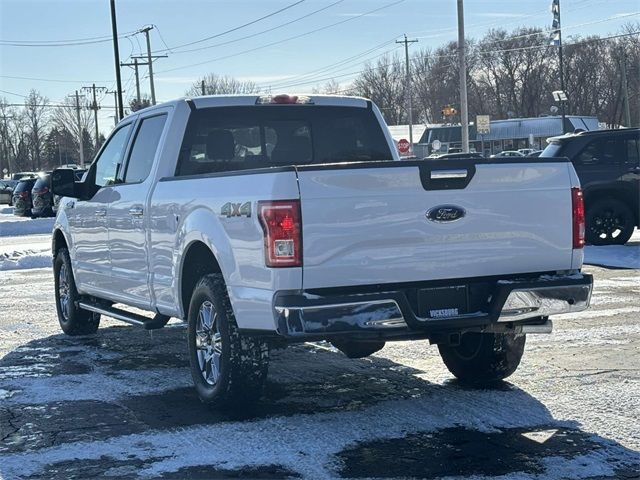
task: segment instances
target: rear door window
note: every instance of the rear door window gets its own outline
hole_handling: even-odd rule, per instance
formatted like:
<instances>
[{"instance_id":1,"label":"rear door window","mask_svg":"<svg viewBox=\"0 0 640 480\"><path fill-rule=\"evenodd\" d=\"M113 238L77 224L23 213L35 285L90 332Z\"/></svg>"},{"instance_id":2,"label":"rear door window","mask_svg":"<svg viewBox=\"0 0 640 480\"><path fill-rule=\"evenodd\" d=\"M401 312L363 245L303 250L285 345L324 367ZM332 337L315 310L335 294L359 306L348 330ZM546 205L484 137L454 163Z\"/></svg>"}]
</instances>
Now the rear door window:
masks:
<instances>
[{"instance_id":1,"label":"rear door window","mask_svg":"<svg viewBox=\"0 0 640 480\"><path fill-rule=\"evenodd\" d=\"M143 119L138 128L127 164L124 179L124 183L137 183L142 182L148 177L159 145L159 141L163 131L167 115L163 114Z\"/></svg>"},{"instance_id":2,"label":"rear door window","mask_svg":"<svg viewBox=\"0 0 640 480\"><path fill-rule=\"evenodd\" d=\"M626 164L632 167L636 167L640 166L640 139L636 138L630 138L628 137L623 139L624 144L625 158L625 164Z\"/></svg>"},{"instance_id":3,"label":"rear door window","mask_svg":"<svg viewBox=\"0 0 640 480\"><path fill-rule=\"evenodd\" d=\"M620 163L616 148L617 145L616 138L600 138L592 140L580 153L576 159L577 163L584 165L616 165Z\"/></svg>"},{"instance_id":4,"label":"rear door window","mask_svg":"<svg viewBox=\"0 0 640 480\"><path fill-rule=\"evenodd\" d=\"M392 160L392 156L383 131L372 110L367 108L318 106L280 106L226 107L199 109L192 113L182 145L176 175L181 176L269 167L362 161Z\"/></svg>"}]
</instances>

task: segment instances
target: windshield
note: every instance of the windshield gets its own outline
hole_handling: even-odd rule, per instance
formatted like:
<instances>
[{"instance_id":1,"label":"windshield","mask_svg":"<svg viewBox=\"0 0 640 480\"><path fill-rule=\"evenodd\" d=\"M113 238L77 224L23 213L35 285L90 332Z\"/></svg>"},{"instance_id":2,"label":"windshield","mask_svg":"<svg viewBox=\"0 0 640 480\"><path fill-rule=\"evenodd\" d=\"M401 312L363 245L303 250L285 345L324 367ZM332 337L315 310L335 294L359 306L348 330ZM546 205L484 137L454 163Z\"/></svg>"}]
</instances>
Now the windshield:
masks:
<instances>
[{"instance_id":1,"label":"windshield","mask_svg":"<svg viewBox=\"0 0 640 480\"><path fill-rule=\"evenodd\" d=\"M15 189L15 193L26 191L30 191L35 182L35 179L31 180L25 181L20 181L17 185Z\"/></svg>"},{"instance_id":2,"label":"windshield","mask_svg":"<svg viewBox=\"0 0 640 480\"><path fill-rule=\"evenodd\" d=\"M33 190L39 191L43 189L45 187L49 187L49 184L50 176L48 175L45 176L37 178L39 179L34 183Z\"/></svg>"},{"instance_id":3,"label":"windshield","mask_svg":"<svg viewBox=\"0 0 640 480\"><path fill-rule=\"evenodd\" d=\"M540 155L540 157L555 157L560 156L560 152L562 148L562 144L558 142L552 142L554 143L549 143L547 147L544 149Z\"/></svg>"},{"instance_id":4,"label":"windshield","mask_svg":"<svg viewBox=\"0 0 640 480\"><path fill-rule=\"evenodd\" d=\"M228 107L200 109L192 113L182 145L177 175L188 175L255 168L344 162L389 160L393 158L382 129L372 110L367 108L295 105L287 106Z\"/></svg>"}]
</instances>

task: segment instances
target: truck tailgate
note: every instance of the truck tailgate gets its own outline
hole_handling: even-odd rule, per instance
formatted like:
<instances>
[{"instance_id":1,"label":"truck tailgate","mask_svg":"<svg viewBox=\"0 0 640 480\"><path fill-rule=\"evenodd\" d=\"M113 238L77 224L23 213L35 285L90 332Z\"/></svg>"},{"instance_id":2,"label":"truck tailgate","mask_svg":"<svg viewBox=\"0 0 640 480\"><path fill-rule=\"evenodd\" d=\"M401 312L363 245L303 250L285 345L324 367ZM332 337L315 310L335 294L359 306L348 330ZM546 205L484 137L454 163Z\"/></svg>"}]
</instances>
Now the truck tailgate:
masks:
<instances>
[{"instance_id":1,"label":"truck tailgate","mask_svg":"<svg viewBox=\"0 0 640 480\"><path fill-rule=\"evenodd\" d=\"M388 162L298 167L303 235L303 285L305 289L461 278L570 269L572 262L572 216L570 164L564 161L547 159L530 162L507 163L503 160L453 160L406 162Z\"/></svg>"}]
</instances>

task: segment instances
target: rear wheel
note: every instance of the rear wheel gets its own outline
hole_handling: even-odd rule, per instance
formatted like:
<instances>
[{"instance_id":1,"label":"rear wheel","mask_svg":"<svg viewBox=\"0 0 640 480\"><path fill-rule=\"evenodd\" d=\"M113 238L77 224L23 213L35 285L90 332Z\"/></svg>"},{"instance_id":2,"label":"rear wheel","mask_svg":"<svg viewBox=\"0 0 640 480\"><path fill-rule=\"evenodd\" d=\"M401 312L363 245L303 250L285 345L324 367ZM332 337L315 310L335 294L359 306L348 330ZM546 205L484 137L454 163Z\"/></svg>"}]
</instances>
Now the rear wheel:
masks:
<instances>
[{"instance_id":1,"label":"rear wheel","mask_svg":"<svg viewBox=\"0 0 640 480\"><path fill-rule=\"evenodd\" d=\"M83 335L95 333L99 326L100 318L99 314L87 311L77 307L77 303L80 299L74 281L70 257L67 248L61 248L56 253L54 260L54 273L55 295L57 313L59 322L63 332L69 335Z\"/></svg>"},{"instance_id":2,"label":"rear wheel","mask_svg":"<svg viewBox=\"0 0 640 480\"><path fill-rule=\"evenodd\" d=\"M211 274L203 277L195 287L189 307L188 320L188 341L191 375L198 394L202 401L213 406L227 406L234 403L247 403L260 398L266 378L268 367L268 346L265 341L240 334L235 319L221 274Z\"/></svg>"},{"instance_id":3,"label":"rear wheel","mask_svg":"<svg viewBox=\"0 0 640 480\"><path fill-rule=\"evenodd\" d=\"M609 245L616 244L620 245L626 243L630 238L633 233L635 226L635 221L633 213L629 207L617 199L609 198L596 201L586 210L586 241L593 245Z\"/></svg>"},{"instance_id":4,"label":"rear wheel","mask_svg":"<svg viewBox=\"0 0 640 480\"><path fill-rule=\"evenodd\" d=\"M526 335L469 332L462 335L458 346L438 344L440 354L449 371L461 381L465 383L478 385L493 383L508 377L515 372L522 358L526 339Z\"/></svg>"}]
</instances>

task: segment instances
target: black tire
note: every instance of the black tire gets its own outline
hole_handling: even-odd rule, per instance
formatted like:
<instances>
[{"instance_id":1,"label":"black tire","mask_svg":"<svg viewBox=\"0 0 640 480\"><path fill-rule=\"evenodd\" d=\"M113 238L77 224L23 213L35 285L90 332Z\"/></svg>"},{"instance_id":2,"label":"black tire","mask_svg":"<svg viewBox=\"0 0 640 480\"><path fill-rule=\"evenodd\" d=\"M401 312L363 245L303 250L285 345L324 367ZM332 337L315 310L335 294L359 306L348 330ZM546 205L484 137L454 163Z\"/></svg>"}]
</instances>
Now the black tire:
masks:
<instances>
[{"instance_id":1,"label":"black tire","mask_svg":"<svg viewBox=\"0 0 640 480\"><path fill-rule=\"evenodd\" d=\"M61 248L56 253L53 264L54 270L54 278L56 307L58 318L61 328L65 334L74 336L92 334L96 332L99 326L100 320L100 315L96 313L91 312L81 309L76 306L80 298L75 285L70 257L67 248Z\"/></svg>"},{"instance_id":2,"label":"black tire","mask_svg":"<svg viewBox=\"0 0 640 480\"><path fill-rule=\"evenodd\" d=\"M354 341L332 340L331 342L334 347L338 349L349 358L354 359L367 357L380 350L385 346L385 341L376 341L368 342Z\"/></svg>"},{"instance_id":3,"label":"black tire","mask_svg":"<svg viewBox=\"0 0 640 480\"><path fill-rule=\"evenodd\" d=\"M233 404L245 404L255 401L261 396L267 375L269 352L268 345L264 340L240 334L237 326L224 281L220 274L211 274L203 277L197 284L192 295L188 315L188 343L191 375L197 392L201 401L214 407L229 406ZM207 330L207 314L211 328Z\"/></svg>"},{"instance_id":4,"label":"black tire","mask_svg":"<svg viewBox=\"0 0 640 480\"><path fill-rule=\"evenodd\" d=\"M586 211L586 242L593 245L621 245L626 243L632 235L635 228L635 219L632 210L625 204L617 199L609 198L605 198L594 202Z\"/></svg>"},{"instance_id":5,"label":"black tire","mask_svg":"<svg viewBox=\"0 0 640 480\"><path fill-rule=\"evenodd\" d=\"M526 339L526 335L483 333L470 332L462 335L458 346L453 346L442 344L438 345L440 354L446 366L451 373L462 382L474 385L479 385L495 383L506 378L515 372L523 356Z\"/></svg>"}]
</instances>

